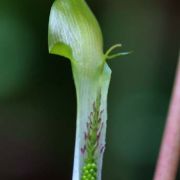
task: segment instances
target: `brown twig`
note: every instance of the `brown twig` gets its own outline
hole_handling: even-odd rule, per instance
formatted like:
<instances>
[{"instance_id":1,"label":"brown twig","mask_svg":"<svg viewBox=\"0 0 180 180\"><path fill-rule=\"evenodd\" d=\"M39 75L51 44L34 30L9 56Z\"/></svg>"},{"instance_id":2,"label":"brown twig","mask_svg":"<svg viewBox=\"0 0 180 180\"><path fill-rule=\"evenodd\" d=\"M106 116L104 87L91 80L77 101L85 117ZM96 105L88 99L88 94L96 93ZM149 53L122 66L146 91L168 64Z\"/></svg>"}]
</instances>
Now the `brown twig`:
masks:
<instances>
[{"instance_id":1,"label":"brown twig","mask_svg":"<svg viewBox=\"0 0 180 180\"><path fill-rule=\"evenodd\" d=\"M179 64L178 62L176 77L173 92L168 115L166 125L162 142L159 156L155 173L154 178L154 180L175 180L176 178L177 170L180 157L180 55L179 58Z\"/></svg>"}]
</instances>

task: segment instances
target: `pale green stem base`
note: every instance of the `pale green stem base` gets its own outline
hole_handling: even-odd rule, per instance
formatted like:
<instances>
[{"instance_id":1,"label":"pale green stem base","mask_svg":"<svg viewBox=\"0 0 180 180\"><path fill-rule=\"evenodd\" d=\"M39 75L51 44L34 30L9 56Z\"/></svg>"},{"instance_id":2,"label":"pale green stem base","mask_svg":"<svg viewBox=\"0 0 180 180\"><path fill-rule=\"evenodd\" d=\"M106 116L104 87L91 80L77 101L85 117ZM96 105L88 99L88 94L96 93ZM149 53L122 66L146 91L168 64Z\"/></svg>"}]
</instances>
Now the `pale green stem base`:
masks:
<instances>
[{"instance_id":1,"label":"pale green stem base","mask_svg":"<svg viewBox=\"0 0 180 180\"><path fill-rule=\"evenodd\" d=\"M102 115L101 116L102 122L103 124L101 132L101 136L99 137L98 146L96 152L95 159L97 163L97 180L101 180L101 173L102 167L103 153L105 145L106 128L107 112L107 96L109 84L110 80L111 72L110 68L105 64L104 64L103 68L101 68L97 71L92 72L92 68L90 73L86 68L80 68L74 64L72 64L73 74L75 82L77 97L77 107L78 105L77 112L76 137L75 148L74 161L73 176L72 180L81 180L82 178L82 169L84 165L87 153L86 154L86 149L83 153L82 150L86 142L85 134L88 130L87 124L89 120L89 118L88 118L93 111L93 105L100 94L101 95L99 111L103 111Z\"/></svg>"}]
</instances>

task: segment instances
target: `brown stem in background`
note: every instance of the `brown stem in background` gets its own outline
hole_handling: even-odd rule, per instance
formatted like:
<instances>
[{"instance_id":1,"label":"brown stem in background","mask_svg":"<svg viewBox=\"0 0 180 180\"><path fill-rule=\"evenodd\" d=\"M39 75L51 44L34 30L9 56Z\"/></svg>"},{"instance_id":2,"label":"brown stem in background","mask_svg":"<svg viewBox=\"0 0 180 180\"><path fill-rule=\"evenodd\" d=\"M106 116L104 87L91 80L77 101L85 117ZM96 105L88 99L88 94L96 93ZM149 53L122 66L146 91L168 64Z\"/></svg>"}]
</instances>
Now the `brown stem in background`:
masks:
<instances>
[{"instance_id":1,"label":"brown stem in background","mask_svg":"<svg viewBox=\"0 0 180 180\"><path fill-rule=\"evenodd\" d=\"M177 170L180 157L180 54L179 56L179 60L177 68L177 72L174 87L168 115L166 125L162 142L159 156L155 173L154 178L154 180L175 180L176 178Z\"/></svg>"}]
</instances>

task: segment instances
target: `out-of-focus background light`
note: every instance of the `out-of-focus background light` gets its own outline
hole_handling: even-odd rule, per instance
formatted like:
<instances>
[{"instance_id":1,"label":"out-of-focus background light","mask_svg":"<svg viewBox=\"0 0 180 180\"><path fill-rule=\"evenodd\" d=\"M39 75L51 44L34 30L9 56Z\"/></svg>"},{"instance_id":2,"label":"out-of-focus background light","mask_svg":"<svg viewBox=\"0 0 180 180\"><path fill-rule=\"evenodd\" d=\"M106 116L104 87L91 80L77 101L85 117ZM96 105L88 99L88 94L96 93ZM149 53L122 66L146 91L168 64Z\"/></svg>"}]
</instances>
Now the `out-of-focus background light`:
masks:
<instances>
[{"instance_id":1,"label":"out-of-focus background light","mask_svg":"<svg viewBox=\"0 0 180 180\"><path fill-rule=\"evenodd\" d=\"M47 37L47 32L49 13L53 1L36 0L0 0L0 180L51 180L58 179L65 180L71 179L74 147L76 118L76 103L75 90L72 77L70 62L64 58L48 54ZM173 83L177 60L180 39L179 32L180 12L178 8L178 0L151 0L146 1L138 0L103 0L94 1L87 0L100 23L104 36L104 50L116 43L123 43L123 50L134 50L133 54L116 60L108 61L113 72L108 101L108 117L107 144L104 161L103 180L151 180L152 178L166 116Z\"/></svg>"}]
</instances>

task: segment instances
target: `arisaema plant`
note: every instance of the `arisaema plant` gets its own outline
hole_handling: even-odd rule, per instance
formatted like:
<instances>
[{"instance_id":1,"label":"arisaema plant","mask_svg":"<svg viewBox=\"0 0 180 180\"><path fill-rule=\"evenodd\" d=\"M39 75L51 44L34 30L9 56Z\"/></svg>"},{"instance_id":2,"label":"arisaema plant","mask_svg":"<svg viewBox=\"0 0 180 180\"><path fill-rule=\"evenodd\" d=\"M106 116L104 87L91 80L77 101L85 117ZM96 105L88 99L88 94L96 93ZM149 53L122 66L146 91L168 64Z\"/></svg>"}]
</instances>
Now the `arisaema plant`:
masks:
<instances>
[{"instance_id":1,"label":"arisaema plant","mask_svg":"<svg viewBox=\"0 0 180 180\"><path fill-rule=\"evenodd\" d=\"M48 35L49 51L50 53L66 57L70 60L76 89L77 101L77 117L75 150L74 157L73 180L101 180L101 176L103 155L105 148L106 125L107 117L107 97L109 84L111 76L111 70L107 64L107 60L120 56L128 54L129 53L123 53L111 54L112 50L121 46L120 44L114 45L105 53L103 51L103 43L102 32L96 19L84 0L56 0L53 4L51 9L49 23L49 31Z\"/></svg>"}]
</instances>

